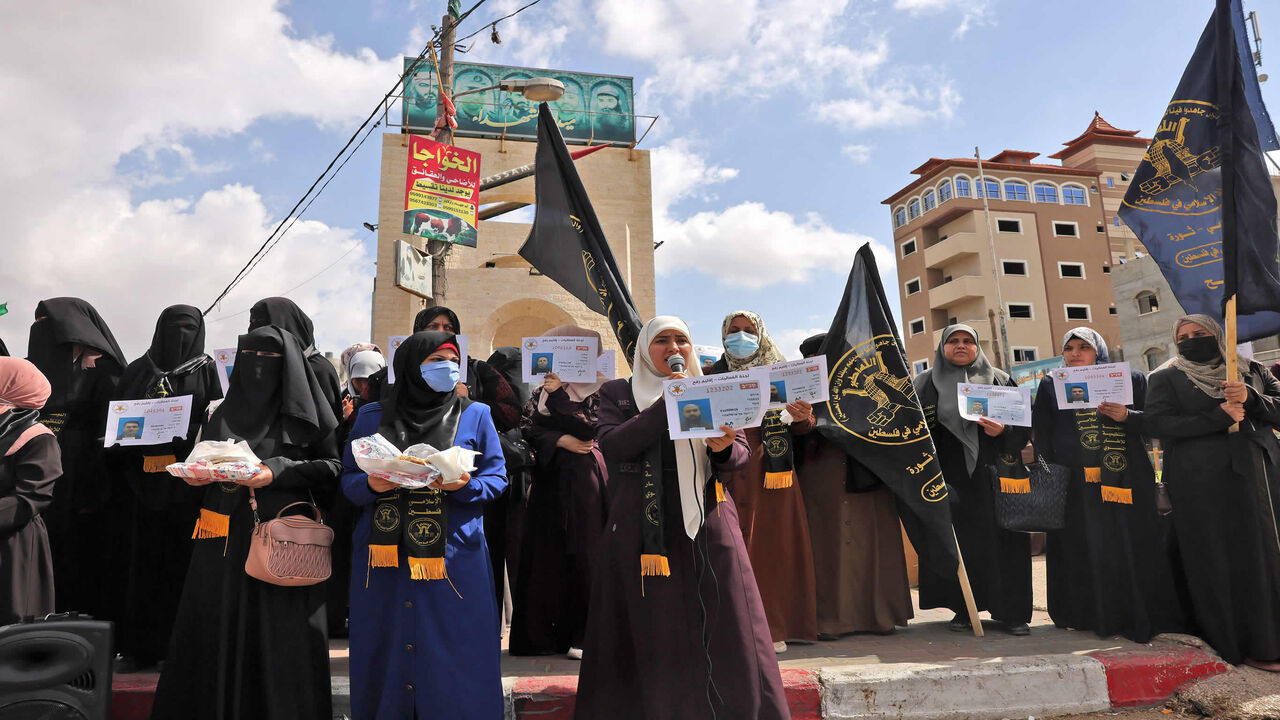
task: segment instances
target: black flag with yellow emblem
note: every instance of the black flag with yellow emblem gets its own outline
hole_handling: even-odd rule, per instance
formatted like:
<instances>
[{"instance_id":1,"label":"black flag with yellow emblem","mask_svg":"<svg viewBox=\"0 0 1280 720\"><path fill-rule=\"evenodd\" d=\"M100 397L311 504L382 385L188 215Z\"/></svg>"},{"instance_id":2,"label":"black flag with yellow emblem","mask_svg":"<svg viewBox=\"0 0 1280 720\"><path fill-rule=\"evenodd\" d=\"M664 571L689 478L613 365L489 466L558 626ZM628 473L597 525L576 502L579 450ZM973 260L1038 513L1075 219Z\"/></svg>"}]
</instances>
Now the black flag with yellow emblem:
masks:
<instances>
[{"instance_id":1,"label":"black flag with yellow emblem","mask_svg":"<svg viewBox=\"0 0 1280 720\"><path fill-rule=\"evenodd\" d=\"M902 348L869 243L857 251L842 301L819 352L827 357L830 400L814 407L819 432L873 472L896 496L898 510L906 531L923 565L946 577L957 573L958 555L952 527L947 488L928 427L911 382Z\"/></svg>"},{"instance_id":2,"label":"black flag with yellow emblem","mask_svg":"<svg viewBox=\"0 0 1280 720\"><path fill-rule=\"evenodd\" d=\"M636 343L642 324L634 302L625 283L553 116L544 102L540 105L535 176L536 213L531 232L518 253L534 267L597 312L606 316L628 362L633 362Z\"/></svg>"}]
</instances>

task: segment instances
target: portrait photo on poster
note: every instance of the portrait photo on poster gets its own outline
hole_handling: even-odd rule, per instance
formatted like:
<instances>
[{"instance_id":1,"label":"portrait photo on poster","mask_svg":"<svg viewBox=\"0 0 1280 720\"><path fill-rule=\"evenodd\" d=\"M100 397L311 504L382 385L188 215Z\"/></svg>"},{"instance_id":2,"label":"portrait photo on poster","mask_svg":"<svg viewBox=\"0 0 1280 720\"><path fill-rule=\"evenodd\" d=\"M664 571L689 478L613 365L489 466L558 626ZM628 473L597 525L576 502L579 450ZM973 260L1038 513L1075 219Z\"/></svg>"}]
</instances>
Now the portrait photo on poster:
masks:
<instances>
[{"instance_id":1,"label":"portrait photo on poster","mask_svg":"<svg viewBox=\"0 0 1280 720\"><path fill-rule=\"evenodd\" d=\"M155 445L186 437L190 430L189 422L192 405L192 395L136 400L118 400L108 403L103 442L105 447L116 445L128 446L135 445Z\"/></svg>"},{"instance_id":2,"label":"portrait photo on poster","mask_svg":"<svg viewBox=\"0 0 1280 720\"><path fill-rule=\"evenodd\" d=\"M764 366L743 371L707 376L666 380L663 384L663 396L665 400L669 435L672 439L713 437L721 434L721 425L736 429L761 426L770 390L768 370Z\"/></svg>"},{"instance_id":3,"label":"portrait photo on poster","mask_svg":"<svg viewBox=\"0 0 1280 720\"><path fill-rule=\"evenodd\" d=\"M137 440L142 438L142 431L145 424L145 418L141 417L130 417L126 418L121 418L118 425L117 438L121 440L130 439Z\"/></svg>"},{"instance_id":4,"label":"portrait photo on poster","mask_svg":"<svg viewBox=\"0 0 1280 720\"><path fill-rule=\"evenodd\" d=\"M1094 408L1103 402L1112 402L1127 406L1133 402L1133 390L1129 364L1125 362L1056 368L1050 371L1058 407L1077 409Z\"/></svg>"},{"instance_id":5,"label":"portrait photo on poster","mask_svg":"<svg viewBox=\"0 0 1280 720\"><path fill-rule=\"evenodd\" d=\"M962 418L974 422L985 418L1002 424L1029 427L1031 423L1031 389L1026 387L962 383L957 385L957 406Z\"/></svg>"},{"instance_id":6,"label":"portrait photo on poster","mask_svg":"<svg viewBox=\"0 0 1280 720\"><path fill-rule=\"evenodd\" d=\"M679 403L680 427L681 431L700 430L712 430L716 427L713 422L713 418L709 399L703 398Z\"/></svg>"}]
</instances>

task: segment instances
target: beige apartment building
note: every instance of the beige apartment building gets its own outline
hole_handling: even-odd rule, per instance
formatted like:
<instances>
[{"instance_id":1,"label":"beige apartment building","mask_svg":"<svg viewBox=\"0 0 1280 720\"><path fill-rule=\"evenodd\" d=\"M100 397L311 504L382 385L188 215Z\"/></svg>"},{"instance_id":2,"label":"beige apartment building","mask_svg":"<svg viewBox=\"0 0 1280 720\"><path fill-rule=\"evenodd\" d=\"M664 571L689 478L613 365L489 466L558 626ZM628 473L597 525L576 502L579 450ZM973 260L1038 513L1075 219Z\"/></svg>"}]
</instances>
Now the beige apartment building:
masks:
<instances>
[{"instance_id":1,"label":"beige apartment building","mask_svg":"<svg viewBox=\"0 0 1280 720\"><path fill-rule=\"evenodd\" d=\"M529 223L480 220L476 248L455 246L448 257L443 302L458 314L472 356L483 360L497 347L519 345L522 337L536 336L557 325L572 324L600 331L604 350L619 348L606 320L548 278L536 272L517 252L531 230ZM609 147L575 162L616 260L642 317L653 317L656 309L649 151L623 147ZM409 135L390 133L383 135L381 181L378 214L378 252L373 305L372 340L385 348L389 336L410 334L415 314L428 303L395 286L395 242L401 239L425 250L425 239L401 233ZM481 176L489 176L534 162L536 141L458 137L455 145L481 153ZM481 193L482 218L485 207L501 203L534 204L534 179L530 177ZM620 356L615 363L620 377L629 374L627 362Z\"/></svg>"},{"instance_id":2,"label":"beige apartment building","mask_svg":"<svg viewBox=\"0 0 1280 720\"><path fill-rule=\"evenodd\" d=\"M1086 324L1100 332L1111 347L1113 360L1124 357L1110 277L1111 267L1142 248L1116 215L1127 185L1150 140L1112 126L1096 114L1084 132L1051 157L1062 164L1035 163L1038 153L1007 149L983 161L981 178L976 158L932 158L911 172L919 177L883 202L890 207L902 313L901 321L908 358L916 374L930 366L944 326L959 322L975 327L988 358L999 367L1001 360L992 343L996 330L988 312L997 309L997 286L1005 304L1008 338L1014 365L1056 356L1061 336L1072 327ZM984 212L983 196L989 204L990 222Z\"/></svg>"}]
</instances>

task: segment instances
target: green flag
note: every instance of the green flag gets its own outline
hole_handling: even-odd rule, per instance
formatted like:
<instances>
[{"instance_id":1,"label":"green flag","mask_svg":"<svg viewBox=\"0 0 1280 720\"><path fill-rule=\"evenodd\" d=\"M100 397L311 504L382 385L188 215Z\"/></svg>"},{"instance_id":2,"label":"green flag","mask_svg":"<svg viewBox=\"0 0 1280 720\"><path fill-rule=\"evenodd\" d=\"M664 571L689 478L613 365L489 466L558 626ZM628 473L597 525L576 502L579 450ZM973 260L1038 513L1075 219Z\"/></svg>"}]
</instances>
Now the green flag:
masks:
<instances>
[{"instance_id":1,"label":"green flag","mask_svg":"<svg viewBox=\"0 0 1280 720\"><path fill-rule=\"evenodd\" d=\"M0 303L0 317L8 313L7 303Z\"/></svg>"},{"instance_id":2,"label":"green flag","mask_svg":"<svg viewBox=\"0 0 1280 720\"><path fill-rule=\"evenodd\" d=\"M462 13L461 6L461 0L448 0L448 14L455 18L460 17Z\"/></svg>"}]
</instances>

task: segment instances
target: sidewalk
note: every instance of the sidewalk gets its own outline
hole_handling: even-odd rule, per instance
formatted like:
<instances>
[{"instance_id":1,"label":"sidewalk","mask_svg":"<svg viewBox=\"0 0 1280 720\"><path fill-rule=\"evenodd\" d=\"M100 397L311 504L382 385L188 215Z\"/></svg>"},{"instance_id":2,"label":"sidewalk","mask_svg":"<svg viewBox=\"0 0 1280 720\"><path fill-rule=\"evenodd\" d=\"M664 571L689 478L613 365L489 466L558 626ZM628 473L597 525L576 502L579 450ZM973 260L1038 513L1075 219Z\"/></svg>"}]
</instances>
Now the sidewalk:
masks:
<instances>
[{"instance_id":1,"label":"sidewalk","mask_svg":"<svg viewBox=\"0 0 1280 720\"><path fill-rule=\"evenodd\" d=\"M1143 646L1120 638L1101 639L1092 634L1054 628L1045 611L1034 611L1031 636L1014 638L995 622L984 623L985 637L948 631L949 611L919 611L909 626L887 636L857 634L833 642L791 643L779 660L794 720L862 718L1039 718L1161 703L1186 681L1227 671L1228 667L1207 652L1164 639ZM512 657L503 652L502 662L508 719L571 720L579 663L561 656ZM155 676L119 676L115 720L144 718ZM346 641L331 642L335 718L350 711L349 660ZM1036 598L1043 598L1043 558L1036 558ZM122 682L133 688L122 697Z\"/></svg>"}]
</instances>

